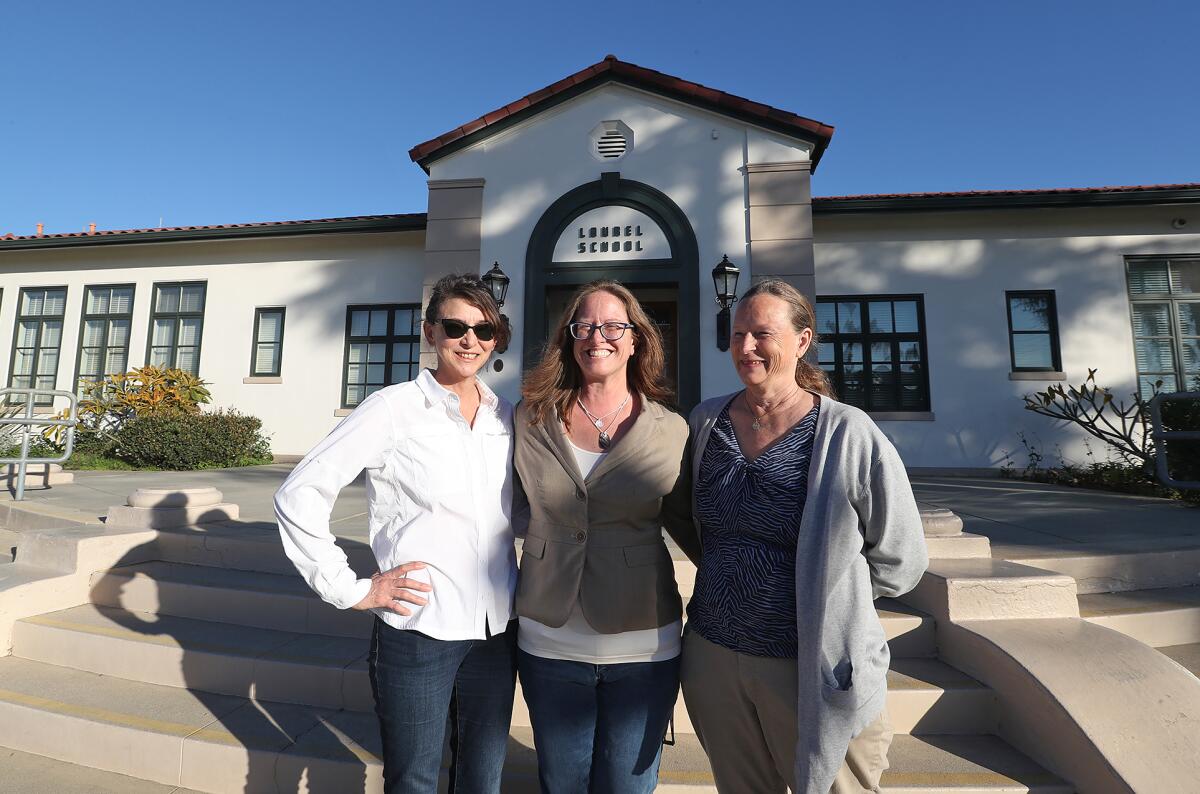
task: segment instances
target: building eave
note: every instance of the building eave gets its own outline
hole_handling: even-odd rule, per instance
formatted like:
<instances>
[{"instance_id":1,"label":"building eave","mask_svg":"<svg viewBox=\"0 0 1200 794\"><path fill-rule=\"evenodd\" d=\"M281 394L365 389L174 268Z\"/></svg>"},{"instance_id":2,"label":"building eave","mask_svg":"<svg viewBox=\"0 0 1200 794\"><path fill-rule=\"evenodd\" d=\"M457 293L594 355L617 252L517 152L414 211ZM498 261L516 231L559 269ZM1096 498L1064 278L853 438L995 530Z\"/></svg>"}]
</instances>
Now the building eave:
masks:
<instances>
[{"instance_id":1,"label":"building eave","mask_svg":"<svg viewBox=\"0 0 1200 794\"><path fill-rule=\"evenodd\" d=\"M1200 184L1131 186L1012 191L976 191L957 193L924 193L823 197L813 197L813 214L820 215L867 213L916 212L1010 209L1112 207L1119 206L1200 204Z\"/></svg>"}]
</instances>

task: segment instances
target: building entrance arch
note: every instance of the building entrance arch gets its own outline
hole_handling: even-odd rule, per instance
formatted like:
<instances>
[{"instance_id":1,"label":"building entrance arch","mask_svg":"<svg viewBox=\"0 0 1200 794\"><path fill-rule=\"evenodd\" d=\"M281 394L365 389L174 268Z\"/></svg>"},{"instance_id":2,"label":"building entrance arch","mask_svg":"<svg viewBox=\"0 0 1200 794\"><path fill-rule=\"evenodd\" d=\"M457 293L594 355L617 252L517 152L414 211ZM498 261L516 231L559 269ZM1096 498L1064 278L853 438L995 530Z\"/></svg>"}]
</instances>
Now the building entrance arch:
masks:
<instances>
[{"instance_id":1,"label":"building entrance arch","mask_svg":"<svg viewBox=\"0 0 1200 794\"><path fill-rule=\"evenodd\" d=\"M690 223L680 208L662 192L646 184L621 178L618 173L603 173L599 180L576 187L555 201L538 220L530 239L525 262L524 359L528 367L534 362L568 298L577 286L600 278L615 279L631 289L663 333L668 359L666 370L682 410L690 410L700 399L700 362L698 306L698 246ZM605 220L598 227L595 222L575 223L584 216Z\"/></svg>"}]
</instances>

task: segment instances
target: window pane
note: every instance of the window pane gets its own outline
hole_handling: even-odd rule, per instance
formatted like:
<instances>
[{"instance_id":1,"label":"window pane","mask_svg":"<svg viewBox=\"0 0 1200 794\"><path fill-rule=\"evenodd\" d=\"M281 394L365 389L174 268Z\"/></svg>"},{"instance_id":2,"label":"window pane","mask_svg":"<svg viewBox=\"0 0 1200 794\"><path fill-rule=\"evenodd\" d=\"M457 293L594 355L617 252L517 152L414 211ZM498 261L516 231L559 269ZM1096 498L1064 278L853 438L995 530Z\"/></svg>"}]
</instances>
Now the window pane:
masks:
<instances>
[{"instance_id":1,"label":"window pane","mask_svg":"<svg viewBox=\"0 0 1200 794\"><path fill-rule=\"evenodd\" d=\"M897 301L893 303L895 320L895 331L898 333L919 333L919 329L917 309L917 301Z\"/></svg>"},{"instance_id":2,"label":"window pane","mask_svg":"<svg viewBox=\"0 0 1200 794\"><path fill-rule=\"evenodd\" d=\"M103 344L106 321L102 320L85 320L82 337L83 337L82 345L90 347L102 345Z\"/></svg>"},{"instance_id":3,"label":"window pane","mask_svg":"<svg viewBox=\"0 0 1200 794\"><path fill-rule=\"evenodd\" d=\"M1013 334L1014 366L1020 368L1052 369L1053 365L1050 338L1049 334Z\"/></svg>"},{"instance_id":4,"label":"window pane","mask_svg":"<svg viewBox=\"0 0 1200 794\"><path fill-rule=\"evenodd\" d=\"M180 312L200 312L203 310L205 285L189 285L181 288Z\"/></svg>"},{"instance_id":5,"label":"window pane","mask_svg":"<svg viewBox=\"0 0 1200 794\"><path fill-rule=\"evenodd\" d=\"M152 347L150 355L150 363L152 366L165 367L170 364L170 347Z\"/></svg>"},{"instance_id":6,"label":"window pane","mask_svg":"<svg viewBox=\"0 0 1200 794\"><path fill-rule=\"evenodd\" d=\"M1135 337L1171 336L1169 309L1169 303L1135 303L1132 307L1132 313L1133 329Z\"/></svg>"},{"instance_id":7,"label":"window pane","mask_svg":"<svg viewBox=\"0 0 1200 794\"><path fill-rule=\"evenodd\" d=\"M1144 373L1169 372L1174 369L1174 360L1171 342L1166 340L1137 340L1135 344L1135 354L1137 370Z\"/></svg>"},{"instance_id":8,"label":"window pane","mask_svg":"<svg viewBox=\"0 0 1200 794\"><path fill-rule=\"evenodd\" d=\"M375 310L370 312L370 318L369 335L374 336L385 336L387 333L387 324L388 312L383 310Z\"/></svg>"},{"instance_id":9,"label":"window pane","mask_svg":"<svg viewBox=\"0 0 1200 794\"><path fill-rule=\"evenodd\" d=\"M98 349L85 349L81 351L79 377L96 378L101 374L101 351Z\"/></svg>"},{"instance_id":10,"label":"window pane","mask_svg":"<svg viewBox=\"0 0 1200 794\"><path fill-rule=\"evenodd\" d=\"M1177 305L1180 329L1182 336L1200 336L1200 303L1181 303Z\"/></svg>"},{"instance_id":11,"label":"window pane","mask_svg":"<svg viewBox=\"0 0 1200 794\"><path fill-rule=\"evenodd\" d=\"M22 300L20 312L21 316L41 315L43 309L45 292L41 290L31 290L22 293Z\"/></svg>"},{"instance_id":12,"label":"window pane","mask_svg":"<svg viewBox=\"0 0 1200 794\"><path fill-rule=\"evenodd\" d=\"M45 348L57 348L61 341L62 321L58 320L46 321L42 323L40 347Z\"/></svg>"},{"instance_id":13,"label":"window pane","mask_svg":"<svg viewBox=\"0 0 1200 794\"><path fill-rule=\"evenodd\" d=\"M256 374L269 373L276 371L276 346L270 343L264 344L261 343L256 346L256 355L255 370Z\"/></svg>"},{"instance_id":14,"label":"window pane","mask_svg":"<svg viewBox=\"0 0 1200 794\"><path fill-rule=\"evenodd\" d=\"M1130 263L1127 274L1130 295L1165 293L1169 292L1167 266L1166 261L1152 261Z\"/></svg>"},{"instance_id":15,"label":"window pane","mask_svg":"<svg viewBox=\"0 0 1200 794\"><path fill-rule=\"evenodd\" d=\"M380 390L382 387L382 385L369 385L365 387L365 391L368 396L373 393Z\"/></svg>"},{"instance_id":16,"label":"window pane","mask_svg":"<svg viewBox=\"0 0 1200 794\"><path fill-rule=\"evenodd\" d=\"M836 314L836 304L825 302L823 303L818 303L816 307L817 332L818 336L837 333Z\"/></svg>"},{"instance_id":17,"label":"window pane","mask_svg":"<svg viewBox=\"0 0 1200 794\"><path fill-rule=\"evenodd\" d=\"M410 349L409 360L415 364L419 364L420 358L420 343L411 343Z\"/></svg>"},{"instance_id":18,"label":"window pane","mask_svg":"<svg viewBox=\"0 0 1200 794\"><path fill-rule=\"evenodd\" d=\"M45 303L43 310L43 314L50 315L64 315L66 294L65 290L59 289L57 290L49 290L46 292Z\"/></svg>"},{"instance_id":19,"label":"window pane","mask_svg":"<svg viewBox=\"0 0 1200 794\"><path fill-rule=\"evenodd\" d=\"M196 374L198 369L198 350L193 347L179 347L176 358L176 368L183 370L192 374Z\"/></svg>"},{"instance_id":20,"label":"window pane","mask_svg":"<svg viewBox=\"0 0 1200 794\"><path fill-rule=\"evenodd\" d=\"M408 361L408 353L411 346L407 343L395 343L393 346L392 359L393 363Z\"/></svg>"},{"instance_id":21,"label":"window pane","mask_svg":"<svg viewBox=\"0 0 1200 794\"><path fill-rule=\"evenodd\" d=\"M838 332L842 333L857 334L862 332L861 311L861 304L857 302L850 303L845 302L837 304L838 322Z\"/></svg>"},{"instance_id":22,"label":"window pane","mask_svg":"<svg viewBox=\"0 0 1200 794\"><path fill-rule=\"evenodd\" d=\"M350 335L353 337L364 337L368 335L369 327L369 312L358 310L351 312L351 324Z\"/></svg>"},{"instance_id":23,"label":"window pane","mask_svg":"<svg viewBox=\"0 0 1200 794\"><path fill-rule=\"evenodd\" d=\"M109 321L108 345L111 347L125 347L129 345L130 320L113 320Z\"/></svg>"},{"instance_id":24,"label":"window pane","mask_svg":"<svg viewBox=\"0 0 1200 794\"><path fill-rule=\"evenodd\" d=\"M1200 372L1200 339L1182 340L1181 346L1182 348L1183 369L1185 373L1193 373Z\"/></svg>"},{"instance_id":25,"label":"window pane","mask_svg":"<svg viewBox=\"0 0 1200 794\"><path fill-rule=\"evenodd\" d=\"M347 366L347 384L361 384L365 382L366 378L366 364L352 363Z\"/></svg>"},{"instance_id":26,"label":"window pane","mask_svg":"<svg viewBox=\"0 0 1200 794\"><path fill-rule=\"evenodd\" d=\"M414 313L413 309L398 309L395 313L395 328L394 333L397 335L409 335L414 333L413 327Z\"/></svg>"},{"instance_id":27,"label":"window pane","mask_svg":"<svg viewBox=\"0 0 1200 794\"><path fill-rule=\"evenodd\" d=\"M842 401L858 407L865 407L862 378L863 369L861 363L843 366L843 380L841 392Z\"/></svg>"},{"instance_id":28,"label":"window pane","mask_svg":"<svg viewBox=\"0 0 1200 794\"><path fill-rule=\"evenodd\" d=\"M17 349L14 356L13 371L15 375L28 375L32 373L33 359L33 350L28 350Z\"/></svg>"},{"instance_id":29,"label":"window pane","mask_svg":"<svg viewBox=\"0 0 1200 794\"><path fill-rule=\"evenodd\" d=\"M1139 377L1139 392L1143 399L1148 399L1152 397L1154 393L1154 385L1156 381L1161 381L1160 392L1165 393L1174 392L1178 390L1175 375L1151 375Z\"/></svg>"},{"instance_id":30,"label":"window pane","mask_svg":"<svg viewBox=\"0 0 1200 794\"><path fill-rule=\"evenodd\" d=\"M886 342L881 343L877 342L871 344L871 358L873 363L887 363L892 361L892 347L890 343Z\"/></svg>"},{"instance_id":31,"label":"window pane","mask_svg":"<svg viewBox=\"0 0 1200 794\"><path fill-rule=\"evenodd\" d=\"M387 345L380 343L373 343L368 346L368 356L367 361L370 363L384 363L386 360Z\"/></svg>"},{"instance_id":32,"label":"window pane","mask_svg":"<svg viewBox=\"0 0 1200 794\"><path fill-rule=\"evenodd\" d=\"M42 350L37 362L37 374L42 375L53 375L57 372L58 354L58 350Z\"/></svg>"},{"instance_id":33,"label":"window pane","mask_svg":"<svg viewBox=\"0 0 1200 794\"><path fill-rule=\"evenodd\" d=\"M835 349L834 344L823 342L818 344L818 362L823 365L828 364L833 364L835 361Z\"/></svg>"},{"instance_id":34,"label":"window pane","mask_svg":"<svg viewBox=\"0 0 1200 794\"><path fill-rule=\"evenodd\" d=\"M870 405L873 410L894 410L899 407L896 402L895 379L895 369L888 363L883 364L873 363L871 369L871 394Z\"/></svg>"},{"instance_id":35,"label":"window pane","mask_svg":"<svg viewBox=\"0 0 1200 794\"><path fill-rule=\"evenodd\" d=\"M39 327L39 323L35 321L22 321L19 326L17 337L17 347L34 347L37 342L37 332Z\"/></svg>"},{"instance_id":36,"label":"window pane","mask_svg":"<svg viewBox=\"0 0 1200 794\"><path fill-rule=\"evenodd\" d=\"M366 359L366 351L367 345L363 343L357 343L349 345L349 363L363 363Z\"/></svg>"},{"instance_id":37,"label":"window pane","mask_svg":"<svg viewBox=\"0 0 1200 794\"><path fill-rule=\"evenodd\" d=\"M270 312L264 311L259 314L258 327L258 337L256 341L260 342L276 342L280 341L280 334L282 327L282 313L275 311Z\"/></svg>"},{"instance_id":38,"label":"window pane","mask_svg":"<svg viewBox=\"0 0 1200 794\"><path fill-rule=\"evenodd\" d=\"M107 353L103 374L115 374L124 373L127 369L127 353L122 349L118 349L110 348Z\"/></svg>"},{"instance_id":39,"label":"window pane","mask_svg":"<svg viewBox=\"0 0 1200 794\"><path fill-rule=\"evenodd\" d=\"M85 313L90 314L103 314L108 313L110 300L110 290L107 288L89 288L88 290Z\"/></svg>"},{"instance_id":40,"label":"window pane","mask_svg":"<svg viewBox=\"0 0 1200 794\"><path fill-rule=\"evenodd\" d=\"M202 321L198 318L181 318L179 322L179 335L178 344L182 346L197 346L200 342L200 334Z\"/></svg>"},{"instance_id":41,"label":"window pane","mask_svg":"<svg viewBox=\"0 0 1200 794\"><path fill-rule=\"evenodd\" d=\"M919 342L913 341L902 341L898 343L899 349L899 355L900 361L909 362L920 362L920 346Z\"/></svg>"},{"instance_id":42,"label":"window pane","mask_svg":"<svg viewBox=\"0 0 1200 794\"><path fill-rule=\"evenodd\" d=\"M860 365L863 361L862 345L858 343L842 343L842 361L844 365L854 363Z\"/></svg>"},{"instance_id":43,"label":"window pane","mask_svg":"<svg viewBox=\"0 0 1200 794\"><path fill-rule=\"evenodd\" d=\"M39 375L34 379L35 387L38 389L55 389L55 377L52 375ZM39 398L39 400L43 400L47 398Z\"/></svg>"},{"instance_id":44,"label":"window pane","mask_svg":"<svg viewBox=\"0 0 1200 794\"><path fill-rule=\"evenodd\" d=\"M1048 331L1050 327L1049 312L1049 300L1047 296L1012 296L1009 300L1012 331Z\"/></svg>"},{"instance_id":45,"label":"window pane","mask_svg":"<svg viewBox=\"0 0 1200 794\"><path fill-rule=\"evenodd\" d=\"M922 371L919 364L904 363L899 366L901 388L900 395L900 409L905 410L918 410L924 406L923 384Z\"/></svg>"},{"instance_id":46,"label":"window pane","mask_svg":"<svg viewBox=\"0 0 1200 794\"><path fill-rule=\"evenodd\" d=\"M349 385L346 390L346 405L351 406L358 405L366 396L365 386Z\"/></svg>"},{"instance_id":47,"label":"window pane","mask_svg":"<svg viewBox=\"0 0 1200 794\"><path fill-rule=\"evenodd\" d=\"M892 303L888 301L886 302L870 302L869 307L870 329L872 333L893 333L892 308Z\"/></svg>"},{"instance_id":48,"label":"window pane","mask_svg":"<svg viewBox=\"0 0 1200 794\"><path fill-rule=\"evenodd\" d=\"M159 313L175 313L179 311L180 299L180 287L164 287L160 286L155 289L157 289L157 296L155 306L155 311Z\"/></svg>"},{"instance_id":49,"label":"window pane","mask_svg":"<svg viewBox=\"0 0 1200 794\"><path fill-rule=\"evenodd\" d=\"M32 377L26 377L14 376L12 379L12 388L31 388L32 381ZM19 402L24 400L20 397L10 398L10 402Z\"/></svg>"},{"instance_id":50,"label":"window pane","mask_svg":"<svg viewBox=\"0 0 1200 794\"><path fill-rule=\"evenodd\" d=\"M384 370L385 368L383 364L368 364L367 369L367 384L384 384Z\"/></svg>"},{"instance_id":51,"label":"window pane","mask_svg":"<svg viewBox=\"0 0 1200 794\"><path fill-rule=\"evenodd\" d=\"M1170 265L1171 292L1177 294L1200 293L1200 260L1171 260Z\"/></svg>"},{"instance_id":52,"label":"window pane","mask_svg":"<svg viewBox=\"0 0 1200 794\"><path fill-rule=\"evenodd\" d=\"M127 287L123 288L115 288L111 290L111 296L109 308L110 313L115 314L128 314L132 312L133 289Z\"/></svg>"}]
</instances>

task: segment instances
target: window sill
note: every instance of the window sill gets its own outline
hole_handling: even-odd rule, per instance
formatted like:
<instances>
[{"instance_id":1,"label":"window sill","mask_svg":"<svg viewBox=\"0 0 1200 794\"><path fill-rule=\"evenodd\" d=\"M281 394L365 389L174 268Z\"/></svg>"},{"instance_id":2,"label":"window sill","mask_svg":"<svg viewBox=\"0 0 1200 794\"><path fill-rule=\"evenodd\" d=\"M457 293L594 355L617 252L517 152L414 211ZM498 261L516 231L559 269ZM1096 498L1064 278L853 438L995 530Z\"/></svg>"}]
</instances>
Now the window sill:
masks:
<instances>
[{"instance_id":1,"label":"window sill","mask_svg":"<svg viewBox=\"0 0 1200 794\"><path fill-rule=\"evenodd\" d=\"M1014 381L1064 381L1067 379L1065 373L1061 371L1020 371L1018 372L1010 372L1008 376L1009 380Z\"/></svg>"},{"instance_id":2,"label":"window sill","mask_svg":"<svg viewBox=\"0 0 1200 794\"><path fill-rule=\"evenodd\" d=\"M334 411L333 414L336 417L344 417L348 416L352 413L354 409L344 408L339 408Z\"/></svg>"},{"instance_id":3,"label":"window sill","mask_svg":"<svg viewBox=\"0 0 1200 794\"><path fill-rule=\"evenodd\" d=\"M917 412L868 412L868 414L875 422L886 421L935 421L935 416L933 412Z\"/></svg>"},{"instance_id":4,"label":"window sill","mask_svg":"<svg viewBox=\"0 0 1200 794\"><path fill-rule=\"evenodd\" d=\"M249 377L243 377L243 384L282 384L282 378L278 376L251 376Z\"/></svg>"}]
</instances>

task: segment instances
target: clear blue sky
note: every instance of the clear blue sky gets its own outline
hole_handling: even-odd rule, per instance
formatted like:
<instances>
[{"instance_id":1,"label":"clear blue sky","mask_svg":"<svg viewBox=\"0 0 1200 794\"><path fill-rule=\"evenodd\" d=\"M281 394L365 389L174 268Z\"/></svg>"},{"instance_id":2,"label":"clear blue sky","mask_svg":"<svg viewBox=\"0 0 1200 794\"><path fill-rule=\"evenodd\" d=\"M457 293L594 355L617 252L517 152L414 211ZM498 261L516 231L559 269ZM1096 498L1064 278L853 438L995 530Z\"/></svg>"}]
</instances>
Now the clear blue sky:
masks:
<instances>
[{"instance_id":1,"label":"clear blue sky","mask_svg":"<svg viewBox=\"0 0 1200 794\"><path fill-rule=\"evenodd\" d=\"M655 1L636 3L359 1L35 2L0 3L0 233L31 234L40 220L49 232L81 231L89 221L110 229L209 224L425 211L425 175L406 155L410 147L615 53L619 58L780 107L837 127L813 185L817 195L1200 182L1200 57L1195 53L1200 7L1194 0L1125 2L1041 0L839 2Z\"/></svg>"}]
</instances>

